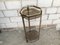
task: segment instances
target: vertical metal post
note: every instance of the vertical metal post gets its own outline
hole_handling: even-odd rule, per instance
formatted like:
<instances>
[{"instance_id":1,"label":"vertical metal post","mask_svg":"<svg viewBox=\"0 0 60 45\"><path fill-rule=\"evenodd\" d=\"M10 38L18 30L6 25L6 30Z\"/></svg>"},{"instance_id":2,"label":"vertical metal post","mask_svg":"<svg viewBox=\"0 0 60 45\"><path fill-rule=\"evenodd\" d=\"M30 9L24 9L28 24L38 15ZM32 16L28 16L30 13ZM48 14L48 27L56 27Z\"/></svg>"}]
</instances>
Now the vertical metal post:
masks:
<instances>
[{"instance_id":1,"label":"vertical metal post","mask_svg":"<svg viewBox=\"0 0 60 45\"><path fill-rule=\"evenodd\" d=\"M40 19L39 30L39 36L40 38L40 34L41 24L42 16L41 14Z\"/></svg>"},{"instance_id":2,"label":"vertical metal post","mask_svg":"<svg viewBox=\"0 0 60 45\"><path fill-rule=\"evenodd\" d=\"M29 16L29 6L27 6L27 13Z\"/></svg>"},{"instance_id":3,"label":"vertical metal post","mask_svg":"<svg viewBox=\"0 0 60 45\"><path fill-rule=\"evenodd\" d=\"M30 20L28 16L28 20L29 32L30 30ZM29 6L27 6L27 12L28 10L27 14L29 15Z\"/></svg>"},{"instance_id":4,"label":"vertical metal post","mask_svg":"<svg viewBox=\"0 0 60 45\"><path fill-rule=\"evenodd\" d=\"M22 17L23 25L25 33L26 42L28 42L27 38L26 31L24 20L24 17Z\"/></svg>"},{"instance_id":5,"label":"vertical metal post","mask_svg":"<svg viewBox=\"0 0 60 45\"><path fill-rule=\"evenodd\" d=\"M30 19L28 17L28 21L29 31L31 30L30 25Z\"/></svg>"}]
</instances>

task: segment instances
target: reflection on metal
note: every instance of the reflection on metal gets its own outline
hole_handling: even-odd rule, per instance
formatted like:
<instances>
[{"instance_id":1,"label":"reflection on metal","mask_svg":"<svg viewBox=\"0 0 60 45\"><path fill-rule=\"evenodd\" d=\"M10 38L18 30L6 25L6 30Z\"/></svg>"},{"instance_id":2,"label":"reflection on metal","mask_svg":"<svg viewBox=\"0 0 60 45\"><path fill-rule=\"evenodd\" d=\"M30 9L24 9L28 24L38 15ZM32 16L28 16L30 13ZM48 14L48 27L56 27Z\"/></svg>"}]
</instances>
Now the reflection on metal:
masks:
<instances>
[{"instance_id":1,"label":"reflection on metal","mask_svg":"<svg viewBox=\"0 0 60 45\"><path fill-rule=\"evenodd\" d=\"M40 30L41 24L42 12L41 8L33 5L29 5L31 6L23 7L20 12L20 13L22 17L23 24L25 33L26 42L30 42L28 41L32 42L38 40L39 40ZM39 18L40 18L39 26L37 30L36 25L31 26L31 20L36 19ZM28 23L28 27L26 27L25 20L23 19L26 19ZM35 20L35 21L36 21L37 20ZM34 23L35 23L35 22L34 21Z\"/></svg>"}]
</instances>

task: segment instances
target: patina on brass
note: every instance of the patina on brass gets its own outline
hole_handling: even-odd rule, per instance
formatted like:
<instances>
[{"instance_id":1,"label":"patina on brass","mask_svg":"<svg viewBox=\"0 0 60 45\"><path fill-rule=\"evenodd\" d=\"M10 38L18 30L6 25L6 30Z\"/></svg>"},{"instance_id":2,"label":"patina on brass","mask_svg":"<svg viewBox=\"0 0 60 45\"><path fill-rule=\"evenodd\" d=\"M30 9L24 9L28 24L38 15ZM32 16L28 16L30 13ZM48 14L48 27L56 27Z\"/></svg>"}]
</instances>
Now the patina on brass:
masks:
<instances>
[{"instance_id":1,"label":"patina on brass","mask_svg":"<svg viewBox=\"0 0 60 45\"><path fill-rule=\"evenodd\" d=\"M23 7L20 12L20 13L22 17L23 24L25 33L26 42L30 41L34 41L38 39L39 39L40 32L41 22L42 12L41 8L33 5L29 5L31 6ZM37 31L34 29L30 29L34 27L35 28L35 26L30 26L30 20L38 18L40 17L40 18L39 31ZM25 26L24 17L27 21L28 19L28 26L29 30L28 28L29 31L27 31Z\"/></svg>"}]
</instances>

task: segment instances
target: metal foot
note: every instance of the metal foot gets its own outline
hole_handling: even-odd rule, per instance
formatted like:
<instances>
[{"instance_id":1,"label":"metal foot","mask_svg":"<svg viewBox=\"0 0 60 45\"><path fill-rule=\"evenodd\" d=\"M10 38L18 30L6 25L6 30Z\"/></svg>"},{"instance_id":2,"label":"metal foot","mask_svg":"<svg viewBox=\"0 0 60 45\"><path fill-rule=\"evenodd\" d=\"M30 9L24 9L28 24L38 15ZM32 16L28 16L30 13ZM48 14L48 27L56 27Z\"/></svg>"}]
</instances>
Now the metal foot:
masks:
<instances>
[{"instance_id":1,"label":"metal foot","mask_svg":"<svg viewBox=\"0 0 60 45\"><path fill-rule=\"evenodd\" d=\"M28 40L25 41L28 43Z\"/></svg>"},{"instance_id":2,"label":"metal foot","mask_svg":"<svg viewBox=\"0 0 60 45\"><path fill-rule=\"evenodd\" d=\"M2 33L1 29L0 32L1 33Z\"/></svg>"}]
</instances>

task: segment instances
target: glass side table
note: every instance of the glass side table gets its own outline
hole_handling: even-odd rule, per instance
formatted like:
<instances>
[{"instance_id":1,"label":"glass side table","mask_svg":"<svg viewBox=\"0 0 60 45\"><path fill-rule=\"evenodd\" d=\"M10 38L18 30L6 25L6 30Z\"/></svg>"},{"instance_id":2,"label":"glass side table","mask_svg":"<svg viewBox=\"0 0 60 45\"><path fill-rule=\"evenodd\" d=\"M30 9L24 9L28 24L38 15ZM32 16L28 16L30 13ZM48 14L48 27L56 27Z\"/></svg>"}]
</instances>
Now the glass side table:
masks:
<instances>
[{"instance_id":1,"label":"glass side table","mask_svg":"<svg viewBox=\"0 0 60 45\"><path fill-rule=\"evenodd\" d=\"M42 12L41 8L33 5L27 5L29 6L23 7L20 11L20 12L22 19L23 24L25 33L26 42L35 42L33 41L39 40L40 31L41 25L42 13ZM31 25L31 22L33 22L33 24L37 24L35 23L37 21L35 20L35 22L32 21L33 20L37 18L39 18L39 23L38 28L37 30L37 25ZM27 20L26 23L27 21L28 25L26 28L25 20Z\"/></svg>"}]
</instances>

